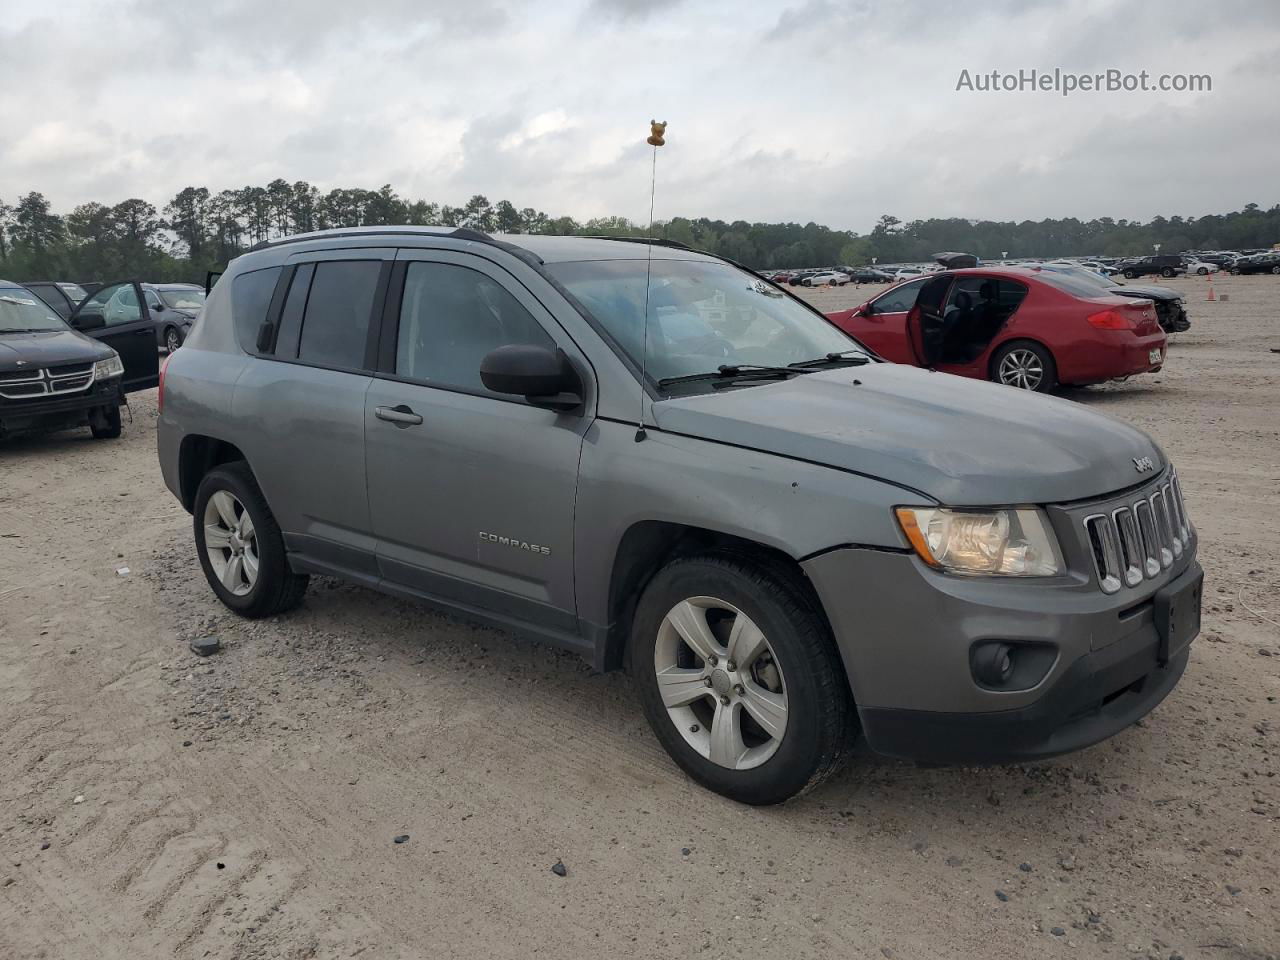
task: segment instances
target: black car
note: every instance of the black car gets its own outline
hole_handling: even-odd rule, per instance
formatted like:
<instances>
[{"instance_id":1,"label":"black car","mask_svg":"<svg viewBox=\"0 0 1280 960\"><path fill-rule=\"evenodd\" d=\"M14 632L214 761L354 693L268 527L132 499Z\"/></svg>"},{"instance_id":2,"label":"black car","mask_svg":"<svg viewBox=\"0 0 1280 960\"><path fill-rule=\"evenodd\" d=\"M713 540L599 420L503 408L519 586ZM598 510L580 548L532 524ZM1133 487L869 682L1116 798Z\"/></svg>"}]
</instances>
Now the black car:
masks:
<instances>
[{"instance_id":1,"label":"black car","mask_svg":"<svg viewBox=\"0 0 1280 960\"><path fill-rule=\"evenodd\" d=\"M1280 252L1271 252L1242 257L1232 264L1230 271L1233 275L1267 273L1280 275Z\"/></svg>"},{"instance_id":2,"label":"black car","mask_svg":"<svg viewBox=\"0 0 1280 960\"><path fill-rule=\"evenodd\" d=\"M865 266L844 271L849 275L852 282L857 283L887 283L893 281L893 276L887 272L877 268Z\"/></svg>"},{"instance_id":3,"label":"black car","mask_svg":"<svg viewBox=\"0 0 1280 960\"><path fill-rule=\"evenodd\" d=\"M1122 283L1088 268L1048 264L1040 265L1039 269L1068 274L1087 280L1095 284L1108 295L1121 296L1152 301L1156 312L1159 325L1167 333L1185 332L1191 325L1186 313L1183 295L1165 286Z\"/></svg>"},{"instance_id":4,"label":"black car","mask_svg":"<svg viewBox=\"0 0 1280 960\"><path fill-rule=\"evenodd\" d=\"M1171 278L1179 274L1185 273L1185 266L1180 255L1153 255L1126 259L1115 265L1115 269L1127 279L1133 279L1140 276L1157 274L1166 278Z\"/></svg>"},{"instance_id":5,"label":"black car","mask_svg":"<svg viewBox=\"0 0 1280 960\"><path fill-rule=\"evenodd\" d=\"M63 319L35 294L16 284L0 280L0 438L31 431L64 429L88 425L95 438L117 438L121 431L120 405L124 403L125 368L120 353L109 344L72 330Z\"/></svg>"},{"instance_id":6,"label":"black car","mask_svg":"<svg viewBox=\"0 0 1280 960\"><path fill-rule=\"evenodd\" d=\"M117 351L124 365L123 386L125 393L157 386L159 380L159 361L156 343L156 322L150 310L144 310L145 297L142 284L137 281L118 281L100 287L76 308L67 322L72 328L106 344Z\"/></svg>"}]
</instances>

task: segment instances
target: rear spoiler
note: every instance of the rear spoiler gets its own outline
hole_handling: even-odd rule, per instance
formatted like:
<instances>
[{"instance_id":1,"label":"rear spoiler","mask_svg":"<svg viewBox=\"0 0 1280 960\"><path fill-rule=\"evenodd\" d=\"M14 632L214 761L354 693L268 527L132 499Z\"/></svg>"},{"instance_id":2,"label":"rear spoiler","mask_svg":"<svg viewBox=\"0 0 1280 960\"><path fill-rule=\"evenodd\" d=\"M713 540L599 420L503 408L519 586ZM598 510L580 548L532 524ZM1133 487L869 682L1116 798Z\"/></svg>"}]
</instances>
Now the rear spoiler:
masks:
<instances>
[{"instance_id":1,"label":"rear spoiler","mask_svg":"<svg viewBox=\"0 0 1280 960\"><path fill-rule=\"evenodd\" d=\"M211 270L206 273L205 290L206 296L209 295L218 278L222 275L224 271L215 271Z\"/></svg>"}]
</instances>

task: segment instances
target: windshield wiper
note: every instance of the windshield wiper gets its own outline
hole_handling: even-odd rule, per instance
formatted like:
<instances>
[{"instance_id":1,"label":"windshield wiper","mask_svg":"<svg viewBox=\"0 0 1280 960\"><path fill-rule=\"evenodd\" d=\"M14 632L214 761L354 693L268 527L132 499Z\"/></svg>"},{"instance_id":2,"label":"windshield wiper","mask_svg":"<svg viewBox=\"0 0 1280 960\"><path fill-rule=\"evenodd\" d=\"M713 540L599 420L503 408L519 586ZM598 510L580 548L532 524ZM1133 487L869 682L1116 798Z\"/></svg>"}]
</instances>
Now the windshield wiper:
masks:
<instances>
[{"instance_id":1,"label":"windshield wiper","mask_svg":"<svg viewBox=\"0 0 1280 960\"><path fill-rule=\"evenodd\" d=\"M661 388L673 385L703 381L742 380L747 379L764 379L789 376L808 371L795 368L749 364L725 364L712 371L660 379L657 385Z\"/></svg>"},{"instance_id":2,"label":"windshield wiper","mask_svg":"<svg viewBox=\"0 0 1280 960\"><path fill-rule=\"evenodd\" d=\"M863 365L871 362L871 358L861 351L852 350L846 351L829 353L822 357L793 363L788 366L792 368L810 368L832 363L837 363L853 365Z\"/></svg>"}]
</instances>

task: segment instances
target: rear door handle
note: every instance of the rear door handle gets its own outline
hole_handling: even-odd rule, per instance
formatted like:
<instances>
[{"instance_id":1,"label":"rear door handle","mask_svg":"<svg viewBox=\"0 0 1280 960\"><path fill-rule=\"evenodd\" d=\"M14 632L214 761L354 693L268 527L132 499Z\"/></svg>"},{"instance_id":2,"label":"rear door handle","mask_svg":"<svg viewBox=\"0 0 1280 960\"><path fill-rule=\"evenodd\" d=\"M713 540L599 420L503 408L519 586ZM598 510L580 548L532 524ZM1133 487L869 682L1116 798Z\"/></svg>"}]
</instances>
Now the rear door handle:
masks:
<instances>
[{"instance_id":1,"label":"rear door handle","mask_svg":"<svg viewBox=\"0 0 1280 960\"><path fill-rule=\"evenodd\" d=\"M407 406L402 404L395 407L379 406L375 408L375 416L380 419L405 427L413 425L420 425L423 421L422 416L415 413Z\"/></svg>"}]
</instances>

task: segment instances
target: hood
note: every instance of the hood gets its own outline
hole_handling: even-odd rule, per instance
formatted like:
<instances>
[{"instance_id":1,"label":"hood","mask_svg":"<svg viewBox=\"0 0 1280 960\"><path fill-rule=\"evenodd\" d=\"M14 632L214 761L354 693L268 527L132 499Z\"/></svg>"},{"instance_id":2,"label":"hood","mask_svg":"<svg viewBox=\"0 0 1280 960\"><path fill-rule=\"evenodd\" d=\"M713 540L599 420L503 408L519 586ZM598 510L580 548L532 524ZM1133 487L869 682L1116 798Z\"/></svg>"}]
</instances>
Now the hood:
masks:
<instances>
[{"instance_id":1,"label":"hood","mask_svg":"<svg viewBox=\"0 0 1280 960\"><path fill-rule=\"evenodd\" d=\"M1057 503L1089 498L1128 488L1152 475L1137 473L1134 458L1150 457L1159 469L1165 462L1162 452L1145 433L1069 401L899 364L880 363L839 368L712 394L674 398L653 404L653 416L660 429L846 469L920 492L942 503L960 506Z\"/></svg>"},{"instance_id":2,"label":"hood","mask_svg":"<svg viewBox=\"0 0 1280 960\"><path fill-rule=\"evenodd\" d=\"M88 362L108 358L112 352L107 346L68 328L60 331L46 331L26 333L0 333L0 372L9 372L21 369L35 369L65 362ZM21 367L18 360L26 361Z\"/></svg>"},{"instance_id":3,"label":"hood","mask_svg":"<svg viewBox=\"0 0 1280 960\"><path fill-rule=\"evenodd\" d=\"M1182 299L1182 294L1174 290L1157 285L1132 284L1126 283L1125 284L1106 288L1108 293L1120 296L1137 297L1154 300L1169 301Z\"/></svg>"}]
</instances>

